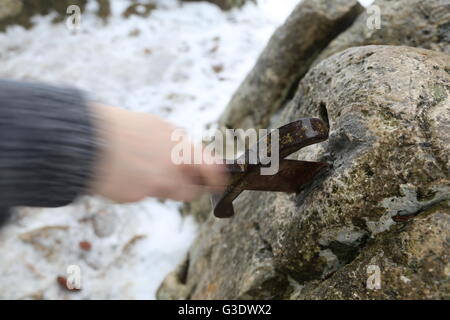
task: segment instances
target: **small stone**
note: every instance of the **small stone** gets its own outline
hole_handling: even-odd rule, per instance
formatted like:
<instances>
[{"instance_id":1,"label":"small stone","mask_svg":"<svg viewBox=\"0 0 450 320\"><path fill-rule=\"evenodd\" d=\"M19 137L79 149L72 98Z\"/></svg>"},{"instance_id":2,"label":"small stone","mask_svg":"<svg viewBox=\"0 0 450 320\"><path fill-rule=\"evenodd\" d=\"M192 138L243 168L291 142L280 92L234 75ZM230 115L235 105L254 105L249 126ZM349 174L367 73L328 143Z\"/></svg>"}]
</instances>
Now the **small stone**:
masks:
<instances>
[{"instance_id":1,"label":"small stone","mask_svg":"<svg viewBox=\"0 0 450 320\"><path fill-rule=\"evenodd\" d=\"M93 223L94 231L97 236L102 238L111 236L114 232L115 231L117 226L118 218L115 212L107 211L102 211L95 214L93 219Z\"/></svg>"},{"instance_id":2,"label":"small stone","mask_svg":"<svg viewBox=\"0 0 450 320\"><path fill-rule=\"evenodd\" d=\"M0 21L5 18L8 17L12 17L18 15L21 11L23 7L23 4L21 0L2 0L0 3Z\"/></svg>"},{"instance_id":3,"label":"small stone","mask_svg":"<svg viewBox=\"0 0 450 320\"><path fill-rule=\"evenodd\" d=\"M220 64L212 66L212 68L215 73L221 73L223 71L224 67L222 64Z\"/></svg>"},{"instance_id":4,"label":"small stone","mask_svg":"<svg viewBox=\"0 0 450 320\"><path fill-rule=\"evenodd\" d=\"M128 35L130 36L128 37L137 37L141 34L141 30L137 28L136 28L132 30L131 30Z\"/></svg>"},{"instance_id":5,"label":"small stone","mask_svg":"<svg viewBox=\"0 0 450 320\"><path fill-rule=\"evenodd\" d=\"M76 288L70 289L67 283L67 278L63 276L58 276L56 280L57 280L57 282L62 289L72 292L76 292L82 290Z\"/></svg>"},{"instance_id":6,"label":"small stone","mask_svg":"<svg viewBox=\"0 0 450 320\"><path fill-rule=\"evenodd\" d=\"M90 242L86 241L81 241L79 244L80 248L85 251L90 251L92 247L92 244Z\"/></svg>"}]
</instances>

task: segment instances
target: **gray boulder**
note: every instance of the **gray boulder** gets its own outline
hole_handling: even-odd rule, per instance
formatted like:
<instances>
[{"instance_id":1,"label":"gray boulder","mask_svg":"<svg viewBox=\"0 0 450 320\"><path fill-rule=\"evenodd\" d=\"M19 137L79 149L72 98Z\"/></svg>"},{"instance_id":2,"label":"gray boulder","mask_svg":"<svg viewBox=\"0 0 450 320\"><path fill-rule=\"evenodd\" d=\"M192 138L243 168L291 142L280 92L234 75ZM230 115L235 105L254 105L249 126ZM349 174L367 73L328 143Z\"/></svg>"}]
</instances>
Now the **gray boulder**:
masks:
<instances>
[{"instance_id":1,"label":"gray boulder","mask_svg":"<svg viewBox=\"0 0 450 320\"><path fill-rule=\"evenodd\" d=\"M450 284L447 279L450 275L450 269L448 264L450 260L449 249L450 211L447 201L426 209L409 221L407 220L392 227L390 231L383 234L375 241L368 241L361 254L350 263L341 268L331 277L322 281L313 281L303 288L295 288L291 294L291 298L317 299L450 299ZM379 268L379 289L366 284Z\"/></svg>"},{"instance_id":2,"label":"gray boulder","mask_svg":"<svg viewBox=\"0 0 450 320\"><path fill-rule=\"evenodd\" d=\"M397 0L393 1L389 0L376 0L373 5L377 6L380 10L381 18L381 28L378 29L370 27L371 23L375 11L365 11L348 30L336 38L321 55L317 61L320 61L327 57L351 47L367 45L403 45L428 49L443 52L450 54L450 2L446 0Z\"/></svg>"},{"instance_id":3,"label":"gray boulder","mask_svg":"<svg viewBox=\"0 0 450 320\"><path fill-rule=\"evenodd\" d=\"M218 220L211 216L201 226L199 235L182 266L168 276L158 292L158 298L226 299L315 298L368 298L445 298L449 296L449 223L450 177L449 173L450 123L450 56L443 53L408 47L369 46L348 49L321 62L308 72L297 88L295 97L279 117L277 126L303 117L319 117L330 124L330 137L328 141L302 150L297 157L307 160L328 161L334 166L298 194L244 192L235 202L236 216L228 220ZM378 268L381 273L380 289L371 289L365 286L370 276L370 266Z\"/></svg>"},{"instance_id":4,"label":"gray boulder","mask_svg":"<svg viewBox=\"0 0 450 320\"><path fill-rule=\"evenodd\" d=\"M352 1L317 1L306 1L296 8L286 23L274 35L253 69L233 97L219 121L222 126L237 128L262 127L267 126L272 116L290 100L292 91L311 66L334 54L355 46L374 45L405 45L450 53L450 3L445 0L377 0L373 3L381 10L381 29L372 28L373 11L362 10ZM315 44L311 49L311 42L329 39L319 45ZM348 19L343 22L326 16L345 19L344 12ZM316 6L318 13L309 8ZM350 28L345 28L352 23Z\"/></svg>"},{"instance_id":5,"label":"gray boulder","mask_svg":"<svg viewBox=\"0 0 450 320\"><path fill-rule=\"evenodd\" d=\"M350 26L363 9L356 0L339 0L335 1L321 0L304 0L294 10L283 25L275 32L253 68L232 98L225 112L219 121L222 126L233 128L246 128L266 127L272 114L283 106L300 80L308 70L315 59L326 46L340 33Z\"/></svg>"}]
</instances>

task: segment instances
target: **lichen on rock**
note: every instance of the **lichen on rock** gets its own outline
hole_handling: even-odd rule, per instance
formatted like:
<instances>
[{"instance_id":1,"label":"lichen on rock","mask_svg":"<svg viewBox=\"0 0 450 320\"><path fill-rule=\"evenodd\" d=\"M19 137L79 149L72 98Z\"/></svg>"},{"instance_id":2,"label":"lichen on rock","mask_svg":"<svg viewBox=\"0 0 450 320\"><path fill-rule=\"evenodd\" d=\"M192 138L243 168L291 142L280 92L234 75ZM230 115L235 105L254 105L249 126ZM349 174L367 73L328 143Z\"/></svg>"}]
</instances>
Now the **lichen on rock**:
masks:
<instances>
[{"instance_id":1,"label":"lichen on rock","mask_svg":"<svg viewBox=\"0 0 450 320\"><path fill-rule=\"evenodd\" d=\"M450 208L449 203L445 201L424 211L413 220L407 223L398 224L375 240L370 240L356 259L339 270L331 277L321 282L315 281L301 288L292 288L291 297L306 299L443 299L448 300L450 296L450 285L447 279L450 277L449 233L450 227ZM372 288L366 284L372 274L371 267L376 267L379 271L380 289Z\"/></svg>"},{"instance_id":2,"label":"lichen on rock","mask_svg":"<svg viewBox=\"0 0 450 320\"><path fill-rule=\"evenodd\" d=\"M450 198L449 153L449 140L445 138L450 124L450 56L444 53L408 47L382 46L354 47L334 55L318 64L302 79L292 100L277 119L275 127L303 117L319 117L330 124L330 137L328 141L302 150L296 155L302 159L329 162L334 166L310 186L296 194L245 192L235 201L236 216L228 220L218 220L211 217L202 225L199 236L191 248L183 282L178 284L183 288L184 298L202 299L337 298L442 298L448 296L448 257L449 253L448 202ZM383 272L384 285L378 290L366 289L367 265L377 264ZM164 282L159 294L168 297L173 287ZM428 229L422 231L431 236L422 238L419 232L428 221Z\"/></svg>"},{"instance_id":3,"label":"lichen on rock","mask_svg":"<svg viewBox=\"0 0 450 320\"><path fill-rule=\"evenodd\" d=\"M320 61L334 54L351 47L369 45L404 45L414 47L418 47L450 54L450 2L441 0L398 0L394 1L388 0L377 0L372 4L380 9L381 19L381 24L380 28L368 28L368 22L373 12L367 11L360 15L353 25L346 31L337 37L320 56L317 61Z\"/></svg>"}]
</instances>

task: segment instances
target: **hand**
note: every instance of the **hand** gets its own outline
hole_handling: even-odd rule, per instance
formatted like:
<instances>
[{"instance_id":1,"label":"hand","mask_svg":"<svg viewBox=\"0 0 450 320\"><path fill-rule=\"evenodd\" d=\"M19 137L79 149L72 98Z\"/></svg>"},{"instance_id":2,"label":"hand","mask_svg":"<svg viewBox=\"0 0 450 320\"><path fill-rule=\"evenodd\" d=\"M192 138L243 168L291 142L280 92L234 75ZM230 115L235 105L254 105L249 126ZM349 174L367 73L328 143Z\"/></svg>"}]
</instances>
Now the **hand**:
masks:
<instances>
[{"instance_id":1,"label":"hand","mask_svg":"<svg viewBox=\"0 0 450 320\"><path fill-rule=\"evenodd\" d=\"M204 187L194 184L201 181L208 187L216 190L226 184L226 177L220 165L190 165L186 164L178 165L174 164L171 159L172 148L179 142L171 141L171 136L176 127L153 115L128 111L123 109L102 105L94 104L92 108L102 146L98 160L95 167L94 178L91 184L91 192L119 203L136 202L148 197L167 198L182 201L191 201L204 191Z\"/></svg>"}]
</instances>

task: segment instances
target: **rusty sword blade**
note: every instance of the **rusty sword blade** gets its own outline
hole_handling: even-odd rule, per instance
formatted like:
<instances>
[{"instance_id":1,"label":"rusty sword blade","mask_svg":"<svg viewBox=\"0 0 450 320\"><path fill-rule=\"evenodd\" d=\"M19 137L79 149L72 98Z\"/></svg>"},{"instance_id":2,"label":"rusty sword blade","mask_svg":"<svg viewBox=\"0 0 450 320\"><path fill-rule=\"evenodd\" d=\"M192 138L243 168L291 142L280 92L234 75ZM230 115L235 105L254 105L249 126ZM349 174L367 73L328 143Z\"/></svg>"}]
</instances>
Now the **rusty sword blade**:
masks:
<instances>
[{"instance_id":1,"label":"rusty sword blade","mask_svg":"<svg viewBox=\"0 0 450 320\"><path fill-rule=\"evenodd\" d=\"M235 163L226 165L226 170L229 174L230 180L224 192L217 194L213 194L211 198L214 210L214 215L219 218L227 218L234 215L233 201L245 190L255 191L288 192L288 193L297 192L303 187L311 182L318 173L329 165L323 162L311 162L283 159L291 154L307 146L324 141L328 138L328 129L326 124L322 120L314 118L304 118L283 126L278 129L279 148L279 171L274 175L261 175L261 168L266 167L268 165L256 164L247 164L244 160L249 158L251 153L256 152L260 143L267 143L267 150L271 150L270 146L273 135L271 132L256 145L251 147L239 158L244 164Z\"/></svg>"}]
</instances>

